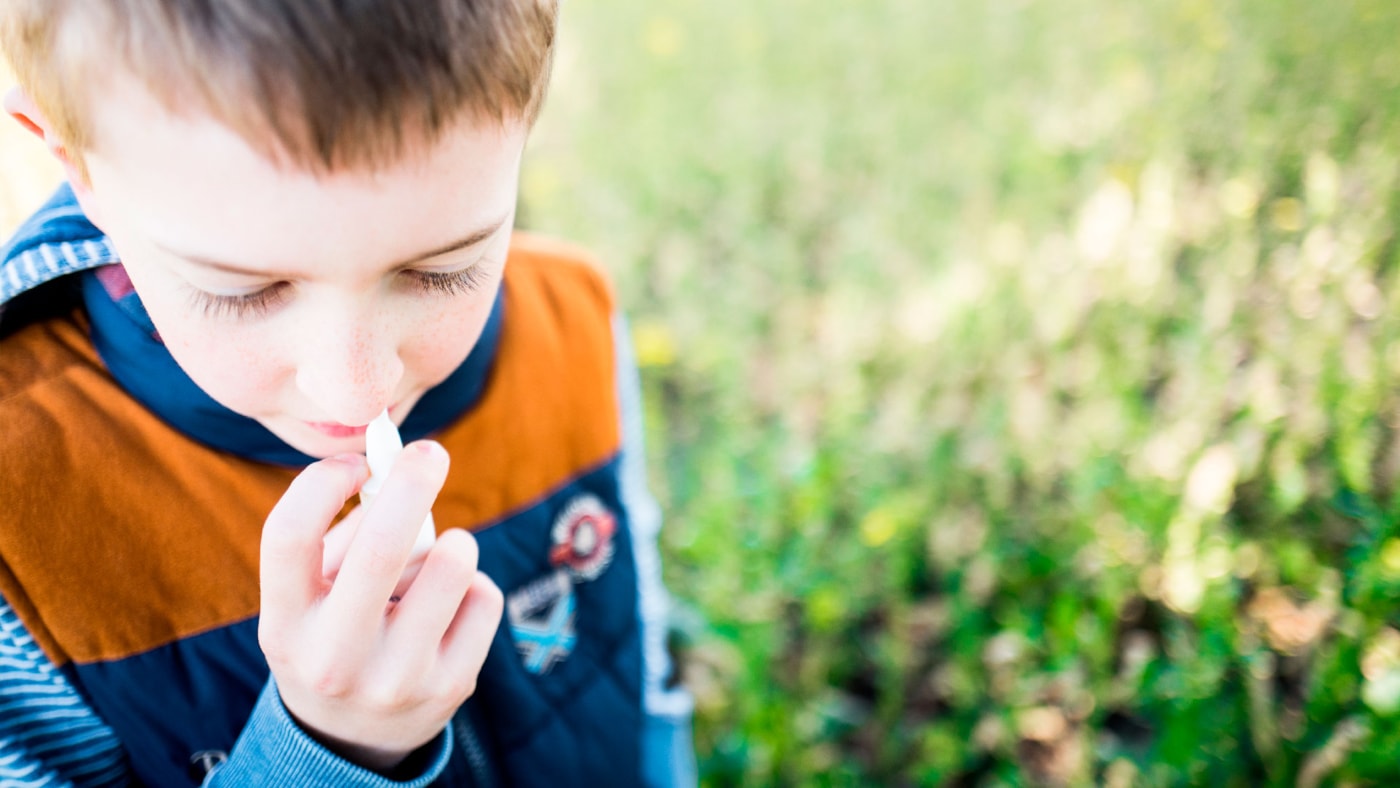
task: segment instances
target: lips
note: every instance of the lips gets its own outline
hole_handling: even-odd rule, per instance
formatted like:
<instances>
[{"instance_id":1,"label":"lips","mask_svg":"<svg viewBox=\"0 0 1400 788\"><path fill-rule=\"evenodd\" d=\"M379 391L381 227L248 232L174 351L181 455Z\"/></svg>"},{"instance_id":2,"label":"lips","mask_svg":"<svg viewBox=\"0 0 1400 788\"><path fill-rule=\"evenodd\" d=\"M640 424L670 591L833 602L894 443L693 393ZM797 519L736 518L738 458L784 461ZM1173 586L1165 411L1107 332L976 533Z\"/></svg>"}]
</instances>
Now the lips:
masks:
<instances>
[{"instance_id":1,"label":"lips","mask_svg":"<svg viewBox=\"0 0 1400 788\"><path fill-rule=\"evenodd\" d=\"M308 422L302 422L309 428L330 438L346 438L363 437L366 433L368 425L352 426L336 422ZM407 400L401 400L388 408L391 417L398 414Z\"/></svg>"},{"instance_id":2,"label":"lips","mask_svg":"<svg viewBox=\"0 0 1400 788\"><path fill-rule=\"evenodd\" d=\"M307 426L319 433L332 438L347 438L361 436L365 434L368 425L356 426L351 426L333 422L323 422L317 423L307 422Z\"/></svg>"}]
</instances>

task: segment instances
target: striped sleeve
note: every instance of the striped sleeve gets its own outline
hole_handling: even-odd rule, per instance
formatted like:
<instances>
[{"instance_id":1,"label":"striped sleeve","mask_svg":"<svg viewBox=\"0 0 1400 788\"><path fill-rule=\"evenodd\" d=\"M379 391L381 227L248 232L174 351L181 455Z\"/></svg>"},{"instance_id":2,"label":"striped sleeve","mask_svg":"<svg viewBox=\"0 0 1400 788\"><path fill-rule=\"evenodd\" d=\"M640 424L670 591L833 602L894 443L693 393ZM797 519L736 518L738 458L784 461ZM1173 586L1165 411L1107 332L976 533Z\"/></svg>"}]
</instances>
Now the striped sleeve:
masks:
<instances>
[{"instance_id":1,"label":"striped sleeve","mask_svg":"<svg viewBox=\"0 0 1400 788\"><path fill-rule=\"evenodd\" d=\"M0 785L22 788L48 788L52 786L124 786L128 780L127 764L118 740L37 645L8 603L0 598Z\"/></svg>"}]
</instances>

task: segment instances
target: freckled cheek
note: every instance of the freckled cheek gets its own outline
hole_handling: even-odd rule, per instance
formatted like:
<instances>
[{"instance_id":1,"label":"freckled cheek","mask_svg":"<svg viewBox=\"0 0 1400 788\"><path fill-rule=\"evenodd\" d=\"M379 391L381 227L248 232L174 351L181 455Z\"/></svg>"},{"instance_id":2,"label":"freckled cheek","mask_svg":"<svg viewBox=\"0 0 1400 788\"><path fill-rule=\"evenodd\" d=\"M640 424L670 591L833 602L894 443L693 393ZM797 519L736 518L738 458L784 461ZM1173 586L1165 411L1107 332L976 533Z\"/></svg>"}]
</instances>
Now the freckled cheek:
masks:
<instances>
[{"instance_id":1,"label":"freckled cheek","mask_svg":"<svg viewBox=\"0 0 1400 788\"><path fill-rule=\"evenodd\" d=\"M275 354L275 345L224 327L202 327L166 338L167 346L177 361L200 388L225 406L247 415L253 415L276 401L274 396L283 385L287 377Z\"/></svg>"},{"instance_id":2,"label":"freckled cheek","mask_svg":"<svg viewBox=\"0 0 1400 788\"><path fill-rule=\"evenodd\" d=\"M203 390L221 404L245 415L256 415L273 403L286 375L277 353L278 342L256 330L206 319L192 312L184 295L170 282L156 278L138 291L167 348L186 374Z\"/></svg>"},{"instance_id":3,"label":"freckled cheek","mask_svg":"<svg viewBox=\"0 0 1400 788\"><path fill-rule=\"evenodd\" d=\"M488 299L460 308L442 310L418 330L403 348L403 360L411 373L421 385L437 385L459 366L475 345L489 316L492 301Z\"/></svg>"}]
</instances>

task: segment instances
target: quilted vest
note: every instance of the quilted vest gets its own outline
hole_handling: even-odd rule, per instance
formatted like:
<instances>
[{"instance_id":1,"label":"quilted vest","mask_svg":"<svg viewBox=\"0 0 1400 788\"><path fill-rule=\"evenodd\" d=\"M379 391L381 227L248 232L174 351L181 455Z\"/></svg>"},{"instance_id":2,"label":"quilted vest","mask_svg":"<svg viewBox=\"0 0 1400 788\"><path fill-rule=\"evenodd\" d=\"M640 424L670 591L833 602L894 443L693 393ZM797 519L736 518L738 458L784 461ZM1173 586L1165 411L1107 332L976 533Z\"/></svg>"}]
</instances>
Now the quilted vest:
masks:
<instances>
[{"instance_id":1,"label":"quilted vest","mask_svg":"<svg viewBox=\"0 0 1400 788\"><path fill-rule=\"evenodd\" d=\"M297 471L216 451L175 430L128 397L101 365L81 311L26 326L0 343L0 588L42 648L122 740L138 780L154 786L192 784L188 766L196 753L231 751L269 674L257 642L259 539L263 521ZM629 785L640 783L642 666L636 572L618 478L621 438L614 370L611 295L602 277L570 249L518 234L506 267L502 328L480 400L466 414L435 436L452 456L450 475L433 511L437 526L470 528L480 542L480 567L504 590L508 607L472 697L453 720L455 753L438 785Z\"/></svg>"}]
</instances>

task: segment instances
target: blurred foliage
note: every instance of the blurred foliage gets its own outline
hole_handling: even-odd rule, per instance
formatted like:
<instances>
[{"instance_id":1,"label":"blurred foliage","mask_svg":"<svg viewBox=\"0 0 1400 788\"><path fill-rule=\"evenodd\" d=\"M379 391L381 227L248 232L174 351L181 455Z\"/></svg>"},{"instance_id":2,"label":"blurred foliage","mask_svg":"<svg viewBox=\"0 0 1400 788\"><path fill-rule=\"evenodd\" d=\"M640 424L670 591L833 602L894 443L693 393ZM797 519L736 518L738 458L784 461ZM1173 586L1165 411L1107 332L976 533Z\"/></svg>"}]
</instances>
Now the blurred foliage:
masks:
<instances>
[{"instance_id":1,"label":"blurred foliage","mask_svg":"<svg viewBox=\"0 0 1400 788\"><path fill-rule=\"evenodd\" d=\"M669 513L665 570L679 601L684 678L698 698L697 746L708 785L1346 785L1400 781L1400 426L1396 227L1400 225L1400 6L1388 0L1083 0L675 1L597 0L566 4L556 85L526 162L522 222L586 242L613 268L643 361L654 485Z\"/></svg>"}]
</instances>

